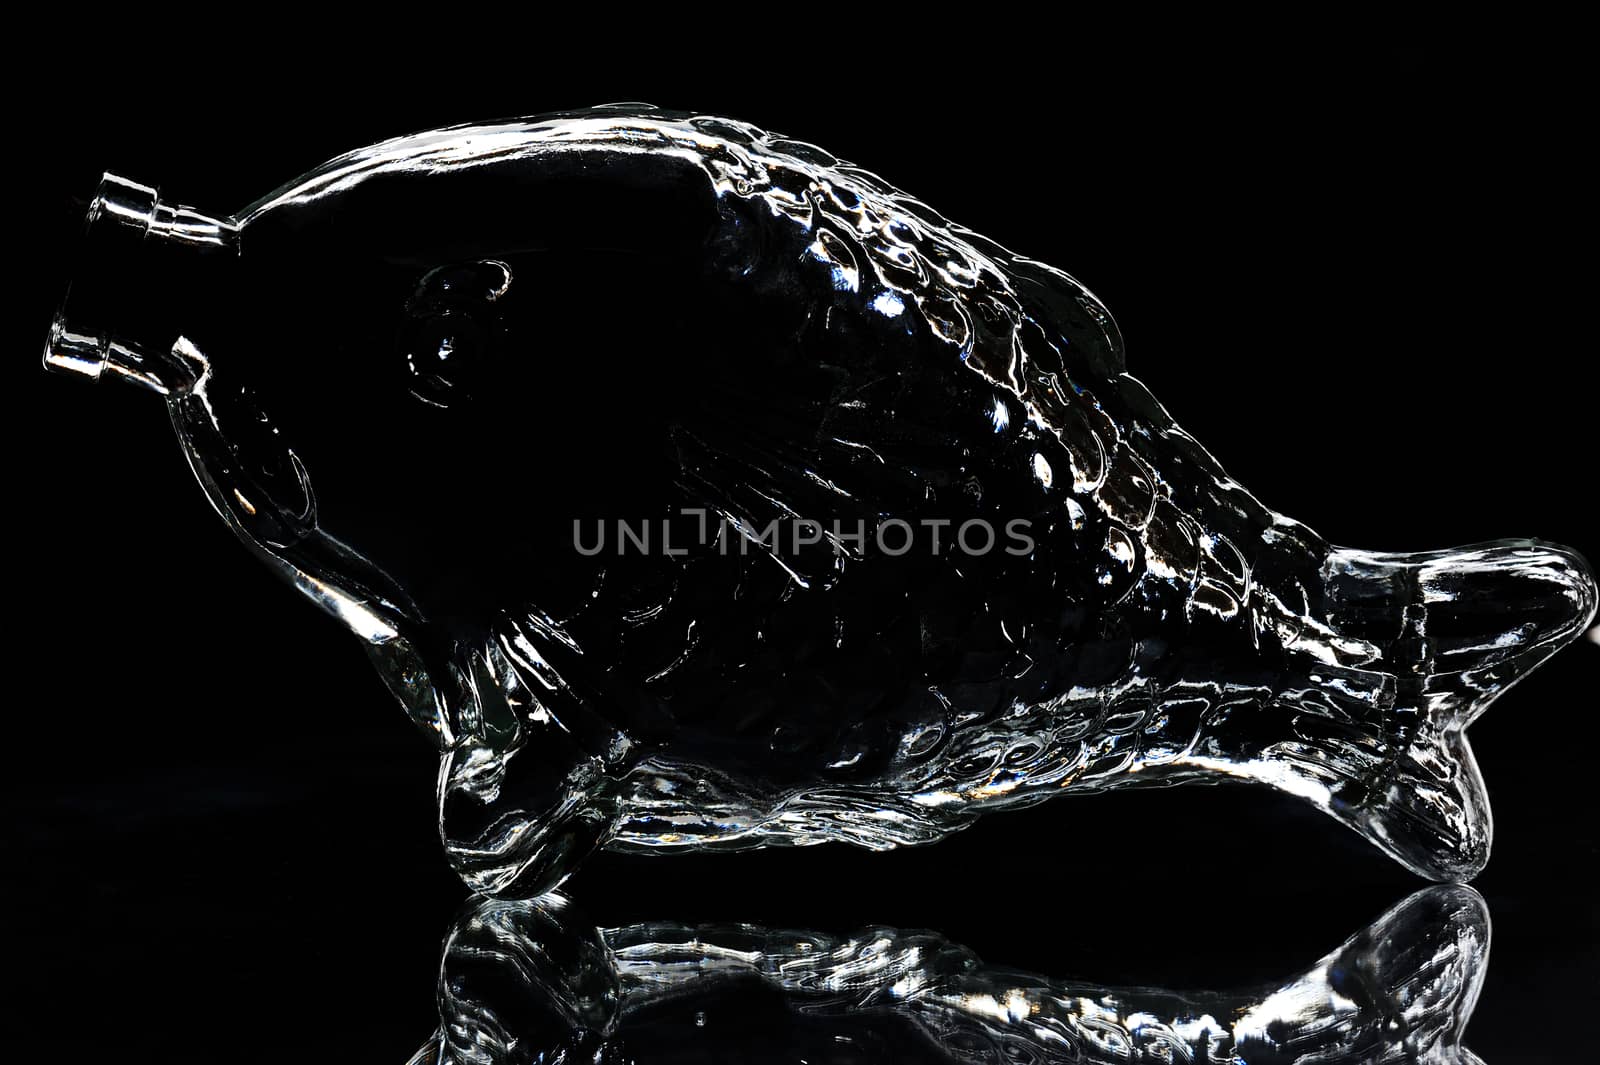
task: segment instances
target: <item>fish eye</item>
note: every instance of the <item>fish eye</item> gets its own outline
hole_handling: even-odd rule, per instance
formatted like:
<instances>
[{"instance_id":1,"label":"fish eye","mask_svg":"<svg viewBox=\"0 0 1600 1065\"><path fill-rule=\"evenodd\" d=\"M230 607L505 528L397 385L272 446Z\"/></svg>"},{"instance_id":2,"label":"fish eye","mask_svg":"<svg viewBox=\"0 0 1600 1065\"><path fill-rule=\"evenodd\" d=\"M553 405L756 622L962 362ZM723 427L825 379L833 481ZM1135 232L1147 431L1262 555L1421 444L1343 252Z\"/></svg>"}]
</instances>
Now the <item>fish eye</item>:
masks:
<instances>
[{"instance_id":1,"label":"fish eye","mask_svg":"<svg viewBox=\"0 0 1600 1065\"><path fill-rule=\"evenodd\" d=\"M471 313L447 312L408 319L402 346L412 394L430 405L443 407L470 398L472 383L479 372L483 354L482 330Z\"/></svg>"},{"instance_id":2,"label":"fish eye","mask_svg":"<svg viewBox=\"0 0 1600 1065\"><path fill-rule=\"evenodd\" d=\"M399 344L412 395L425 403L442 408L470 400L488 369L501 328L499 309L494 305L510 289L511 271L506 264L492 259L438 267L423 275L407 302Z\"/></svg>"}]
</instances>

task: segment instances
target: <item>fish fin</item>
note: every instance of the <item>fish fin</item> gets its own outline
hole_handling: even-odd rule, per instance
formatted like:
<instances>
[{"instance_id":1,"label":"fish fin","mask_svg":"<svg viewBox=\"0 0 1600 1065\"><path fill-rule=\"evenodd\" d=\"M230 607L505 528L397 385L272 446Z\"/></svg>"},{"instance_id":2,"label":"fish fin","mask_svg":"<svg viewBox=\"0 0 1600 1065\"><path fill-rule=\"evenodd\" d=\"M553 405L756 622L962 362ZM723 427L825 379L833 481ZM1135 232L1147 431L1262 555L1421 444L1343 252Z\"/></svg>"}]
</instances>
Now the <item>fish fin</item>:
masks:
<instances>
[{"instance_id":1,"label":"fish fin","mask_svg":"<svg viewBox=\"0 0 1600 1065\"><path fill-rule=\"evenodd\" d=\"M1424 877L1466 881L1481 871L1488 859L1492 830L1489 800L1464 730L1503 692L1582 632L1595 614L1596 581L1582 557L1565 548L1530 540L1507 540L1446 551L1400 554L1333 549L1324 568L1327 620L1339 632L1385 650L1381 662L1366 668L1330 667L1307 670L1308 686L1329 714L1297 714L1295 736L1317 750L1312 758L1290 756L1300 773L1325 788L1328 811Z\"/></svg>"},{"instance_id":2,"label":"fish fin","mask_svg":"<svg viewBox=\"0 0 1600 1065\"><path fill-rule=\"evenodd\" d=\"M504 898L530 898L554 889L590 854L606 845L615 833L622 780L641 755L651 729L659 726L663 709L658 699L613 679L607 670L596 667L566 626L531 608L517 616L503 615L487 638L457 646L450 668L456 711L454 741L442 755L437 789L439 833L454 871L474 892Z\"/></svg>"},{"instance_id":3,"label":"fish fin","mask_svg":"<svg viewBox=\"0 0 1600 1065\"><path fill-rule=\"evenodd\" d=\"M1008 261L1018 293L1028 313L1062 343L1060 350L1065 367L1069 373L1110 381L1127 370L1124 340L1114 319L1103 303L1079 281L1054 267L1018 256L1011 256Z\"/></svg>"}]
</instances>

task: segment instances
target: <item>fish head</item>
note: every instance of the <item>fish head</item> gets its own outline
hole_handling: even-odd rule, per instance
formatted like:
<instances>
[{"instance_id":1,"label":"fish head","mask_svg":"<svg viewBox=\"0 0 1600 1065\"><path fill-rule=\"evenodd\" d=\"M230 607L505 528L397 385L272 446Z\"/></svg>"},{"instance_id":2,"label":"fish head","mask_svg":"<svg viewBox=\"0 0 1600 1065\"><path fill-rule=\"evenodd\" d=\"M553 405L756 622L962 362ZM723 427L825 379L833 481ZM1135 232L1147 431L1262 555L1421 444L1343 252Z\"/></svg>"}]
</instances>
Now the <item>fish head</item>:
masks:
<instances>
[{"instance_id":1,"label":"fish head","mask_svg":"<svg viewBox=\"0 0 1600 1065\"><path fill-rule=\"evenodd\" d=\"M646 523L688 502L753 525L767 499L820 522L926 506L927 483L1003 446L1023 423L1013 353L1032 344L1036 361L1056 354L1029 316L1051 286L1090 338L1103 326L1065 275L1038 281L1033 267L959 235L917 203L816 149L722 121L610 113L444 130L386 142L334 160L226 219L163 205L151 190L111 181L90 232L116 238L121 279L78 292L52 342L53 365L132 379L165 394L193 465L219 514L257 554L375 647L409 646L415 653L377 656L392 687L440 689L445 660L510 617L563 616L581 605L614 562L573 551L580 522ZM830 580L831 556L798 580ZM113 293L114 314L97 308L92 292Z\"/></svg>"},{"instance_id":2,"label":"fish head","mask_svg":"<svg viewBox=\"0 0 1600 1065\"><path fill-rule=\"evenodd\" d=\"M484 703L508 627L535 616L560 620L588 602L606 575L625 600L656 594L673 562L657 558L620 561L575 551L579 523L639 526L675 514L686 477L678 433L693 412L736 409L750 397L740 370L754 360L788 360L809 317L808 294L834 292L820 266L811 289L781 278L731 291L755 272L767 230L752 211L728 211L699 167L670 154L633 166L616 154L574 162L513 151L488 164L483 143L451 166L456 138L428 136L339 159L231 217L166 206L152 188L109 177L95 200L84 261L52 334L47 361L53 368L132 382L163 395L193 470L219 516L258 558L361 639L390 689L443 748L470 736L500 746ZM607 603L618 617L650 604Z\"/></svg>"}]
</instances>

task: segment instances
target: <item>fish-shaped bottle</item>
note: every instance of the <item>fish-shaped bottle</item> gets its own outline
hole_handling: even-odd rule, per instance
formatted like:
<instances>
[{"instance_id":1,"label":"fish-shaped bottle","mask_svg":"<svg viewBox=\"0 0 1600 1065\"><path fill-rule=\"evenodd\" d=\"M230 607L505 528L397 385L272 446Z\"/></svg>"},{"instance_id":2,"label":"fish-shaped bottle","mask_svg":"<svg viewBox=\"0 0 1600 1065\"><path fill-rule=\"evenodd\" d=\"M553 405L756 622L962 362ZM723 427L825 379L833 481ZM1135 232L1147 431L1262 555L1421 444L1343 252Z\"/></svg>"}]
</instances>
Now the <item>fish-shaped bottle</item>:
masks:
<instances>
[{"instance_id":1,"label":"fish-shaped bottle","mask_svg":"<svg viewBox=\"0 0 1600 1065\"><path fill-rule=\"evenodd\" d=\"M658 851L844 841L874 849L933 841L992 811L1072 792L1194 781L1254 781L1311 802L1427 878L1468 879L1488 860L1490 809L1463 730L1506 687L1582 631L1596 608L1595 580L1575 552L1526 539L1409 555L1339 549L1255 500L1126 371L1117 326L1089 291L1060 271L1011 253L826 152L738 122L629 105L408 136L340 157L225 219L166 204L150 188L108 176L91 212L84 264L51 331L46 365L94 377L118 377L163 395L191 466L220 516L257 556L359 637L396 698L440 748L439 827L453 866L476 891L524 897L551 888L597 847Z\"/></svg>"}]
</instances>

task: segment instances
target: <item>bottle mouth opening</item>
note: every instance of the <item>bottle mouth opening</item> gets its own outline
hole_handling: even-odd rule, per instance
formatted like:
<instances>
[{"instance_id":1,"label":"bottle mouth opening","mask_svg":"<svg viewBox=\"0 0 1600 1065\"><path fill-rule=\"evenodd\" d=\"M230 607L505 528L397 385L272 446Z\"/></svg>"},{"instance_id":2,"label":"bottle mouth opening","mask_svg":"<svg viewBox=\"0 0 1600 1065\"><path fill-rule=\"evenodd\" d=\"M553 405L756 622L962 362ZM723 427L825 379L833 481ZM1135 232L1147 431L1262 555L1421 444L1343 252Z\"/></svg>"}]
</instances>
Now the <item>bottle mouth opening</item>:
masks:
<instances>
[{"instance_id":1,"label":"bottle mouth opening","mask_svg":"<svg viewBox=\"0 0 1600 1065\"><path fill-rule=\"evenodd\" d=\"M87 212L79 240L74 273L51 324L43 356L45 369L99 379L109 361L112 341L110 327L114 306L113 293L105 287L115 283L115 263L128 261L137 252L156 219L160 204L157 190L108 173L104 175Z\"/></svg>"},{"instance_id":2,"label":"bottle mouth opening","mask_svg":"<svg viewBox=\"0 0 1600 1065\"><path fill-rule=\"evenodd\" d=\"M237 253L237 223L219 220L186 207L161 203L157 189L107 173L103 177L85 217L71 279L51 325L42 358L45 369L98 380L108 371L158 392L181 388L194 375L190 361L174 353L180 337L180 310L217 261Z\"/></svg>"}]
</instances>

